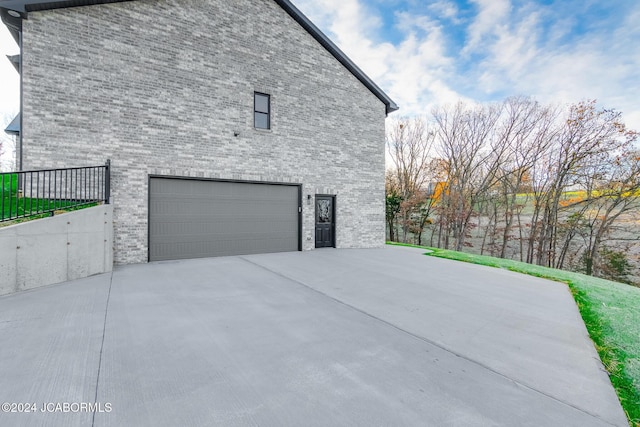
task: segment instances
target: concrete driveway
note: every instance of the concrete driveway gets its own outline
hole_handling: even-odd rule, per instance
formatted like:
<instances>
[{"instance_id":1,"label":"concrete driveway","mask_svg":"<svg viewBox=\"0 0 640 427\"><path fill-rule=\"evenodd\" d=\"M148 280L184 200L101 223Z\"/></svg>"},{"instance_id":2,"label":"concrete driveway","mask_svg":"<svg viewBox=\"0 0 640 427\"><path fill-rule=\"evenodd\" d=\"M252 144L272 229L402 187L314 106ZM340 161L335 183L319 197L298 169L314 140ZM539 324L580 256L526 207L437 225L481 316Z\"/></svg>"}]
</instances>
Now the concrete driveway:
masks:
<instances>
[{"instance_id":1,"label":"concrete driveway","mask_svg":"<svg viewBox=\"0 0 640 427\"><path fill-rule=\"evenodd\" d=\"M2 407L31 413L0 412L0 426L206 426L210 425L309 426L450 426L585 426L628 425L566 285L509 272L423 256L420 250L397 247L363 250L326 250L155 263L116 268L115 272L0 298L0 401L16 404Z\"/></svg>"}]
</instances>

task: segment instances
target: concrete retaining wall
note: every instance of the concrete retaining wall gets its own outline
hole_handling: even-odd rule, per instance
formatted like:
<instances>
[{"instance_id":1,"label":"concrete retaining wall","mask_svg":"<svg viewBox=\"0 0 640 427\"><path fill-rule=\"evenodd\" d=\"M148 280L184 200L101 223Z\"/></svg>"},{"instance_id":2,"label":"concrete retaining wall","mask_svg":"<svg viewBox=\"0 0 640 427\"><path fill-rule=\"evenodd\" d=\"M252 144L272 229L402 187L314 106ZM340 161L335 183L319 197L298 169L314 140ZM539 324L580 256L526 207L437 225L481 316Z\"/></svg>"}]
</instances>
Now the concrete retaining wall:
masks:
<instances>
[{"instance_id":1,"label":"concrete retaining wall","mask_svg":"<svg viewBox=\"0 0 640 427\"><path fill-rule=\"evenodd\" d=\"M102 205L50 217L0 228L0 295L86 277L92 275L111 271L113 264L113 205Z\"/></svg>"}]
</instances>

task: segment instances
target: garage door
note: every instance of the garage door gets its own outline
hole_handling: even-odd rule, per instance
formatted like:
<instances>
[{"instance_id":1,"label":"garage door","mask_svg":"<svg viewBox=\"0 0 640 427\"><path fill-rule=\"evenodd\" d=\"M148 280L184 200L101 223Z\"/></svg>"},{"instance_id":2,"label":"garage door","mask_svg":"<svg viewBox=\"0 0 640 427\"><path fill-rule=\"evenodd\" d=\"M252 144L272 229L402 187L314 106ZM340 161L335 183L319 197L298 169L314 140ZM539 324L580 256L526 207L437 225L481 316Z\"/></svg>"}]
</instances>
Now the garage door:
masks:
<instances>
[{"instance_id":1,"label":"garage door","mask_svg":"<svg viewBox=\"0 0 640 427\"><path fill-rule=\"evenodd\" d=\"M300 185L288 185L151 177L149 188L149 261L291 251L300 250L300 217L299 213Z\"/></svg>"}]
</instances>

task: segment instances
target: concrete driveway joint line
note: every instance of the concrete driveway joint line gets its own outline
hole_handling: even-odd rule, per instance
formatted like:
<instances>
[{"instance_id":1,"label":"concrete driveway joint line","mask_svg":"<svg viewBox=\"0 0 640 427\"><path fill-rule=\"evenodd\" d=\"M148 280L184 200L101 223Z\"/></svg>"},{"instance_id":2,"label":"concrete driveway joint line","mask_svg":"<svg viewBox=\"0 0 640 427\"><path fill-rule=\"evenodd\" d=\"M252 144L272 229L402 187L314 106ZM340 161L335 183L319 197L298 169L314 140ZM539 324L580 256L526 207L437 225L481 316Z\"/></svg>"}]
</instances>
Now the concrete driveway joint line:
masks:
<instances>
[{"instance_id":1,"label":"concrete driveway joint line","mask_svg":"<svg viewBox=\"0 0 640 427\"><path fill-rule=\"evenodd\" d=\"M590 416L598 419L610 425L614 425L601 417L577 406L527 384L520 380L513 378L486 365L485 364L466 355L458 352L441 343L429 339L425 337L404 329L377 316L347 303L329 295L305 283L256 263L245 257L240 258L271 273L298 284L310 290L373 319L376 321L381 322L413 338L427 343L437 347L455 356L466 360L483 368L516 384L560 403Z\"/></svg>"},{"instance_id":2,"label":"concrete driveway joint line","mask_svg":"<svg viewBox=\"0 0 640 427\"><path fill-rule=\"evenodd\" d=\"M403 247L387 247L380 250L345 250L337 254L330 251L315 251L312 257L299 254L283 262L281 254L250 258L262 265L286 275L341 301L433 342L458 354L468 355L476 362L545 394L615 424L627 425L626 418L587 331L568 287L564 284L504 270L424 256L421 249Z\"/></svg>"},{"instance_id":3,"label":"concrete driveway joint line","mask_svg":"<svg viewBox=\"0 0 640 427\"><path fill-rule=\"evenodd\" d=\"M72 427L210 425L239 426L368 426L383 425L430 426L628 426L627 420L566 285L506 271L424 256L419 249L387 247L376 249L336 249L162 262L118 267L111 273L0 297L0 402L85 402L112 409L87 412L0 413L0 424L14 427L40 425Z\"/></svg>"},{"instance_id":4,"label":"concrete driveway joint line","mask_svg":"<svg viewBox=\"0 0 640 427\"><path fill-rule=\"evenodd\" d=\"M98 368L96 376L95 395L93 404L98 404L98 392L100 380L100 373L102 366L102 357L103 353L107 322L107 318L109 310L109 304L113 282L113 271L109 272L111 273L107 273L109 276L109 285L105 307L104 320L103 324L102 337L98 362ZM93 412L92 417L92 421L91 426L93 427L95 424L95 416L96 412Z\"/></svg>"}]
</instances>

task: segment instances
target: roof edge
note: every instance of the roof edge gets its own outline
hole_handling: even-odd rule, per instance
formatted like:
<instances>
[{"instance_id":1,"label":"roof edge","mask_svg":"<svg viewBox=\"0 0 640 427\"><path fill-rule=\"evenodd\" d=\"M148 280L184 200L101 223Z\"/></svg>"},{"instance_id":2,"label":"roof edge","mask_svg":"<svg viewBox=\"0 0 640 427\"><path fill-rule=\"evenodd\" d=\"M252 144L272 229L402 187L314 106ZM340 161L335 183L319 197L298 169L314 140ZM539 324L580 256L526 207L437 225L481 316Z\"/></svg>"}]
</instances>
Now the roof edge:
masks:
<instances>
[{"instance_id":1,"label":"roof edge","mask_svg":"<svg viewBox=\"0 0 640 427\"><path fill-rule=\"evenodd\" d=\"M288 0L273 0L283 9L343 65L377 97L386 105L386 115L399 109L396 103L374 82L311 21L295 6Z\"/></svg>"},{"instance_id":2,"label":"roof edge","mask_svg":"<svg viewBox=\"0 0 640 427\"><path fill-rule=\"evenodd\" d=\"M18 73L20 73L20 60L21 62L20 54L15 54L17 55L6 55L7 58L12 64Z\"/></svg>"},{"instance_id":3,"label":"roof edge","mask_svg":"<svg viewBox=\"0 0 640 427\"><path fill-rule=\"evenodd\" d=\"M20 133L20 121L21 115L19 112L4 130L6 132L5 133L13 135L19 135Z\"/></svg>"},{"instance_id":4,"label":"roof edge","mask_svg":"<svg viewBox=\"0 0 640 427\"><path fill-rule=\"evenodd\" d=\"M118 2L132 1L134 0L2 0L0 3L0 17L11 33L15 41L19 44L19 34L22 30L22 20L27 18L28 12L81 6L85 6Z\"/></svg>"},{"instance_id":5,"label":"roof edge","mask_svg":"<svg viewBox=\"0 0 640 427\"><path fill-rule=\"evenodd\" d=\"M7 28L18 46L20 43L20 35L19 35L22 30L22 17L15 17L9 14L9 10L14 10L5 8L4 3L0 3L0 18Z\"/></svg>"},{"instance_id":6,"label":"roof edge","mask_svg":"<svg viewBox=\"0 0 640 427\"><path fill-rule=\"evenodd\" d=\"M135 0L4 0L0 2L0 8L15 11L23 15L29 12L34 11L56 9L72 7L96 5L101 4L133 1Z\"/></svg>"},{"instance_id":7,"label":"roof edge","mask_svg":"<svg viewBox=\"0 0 640 427\"><path fill-rule=\"evenodd\" d=\"M345 67L381 101L385 104L386 115L399 109L396 103L372 80L314 24L289 0L273 0L286 12ZM28 12L34 11L110 3L132 1L136 0L5 0L0 3L0 14L4 23L10 30L18 43L22 20ZM16 18L8 11L17 12L22 16Z\"/></svg>"}]
</instances>

